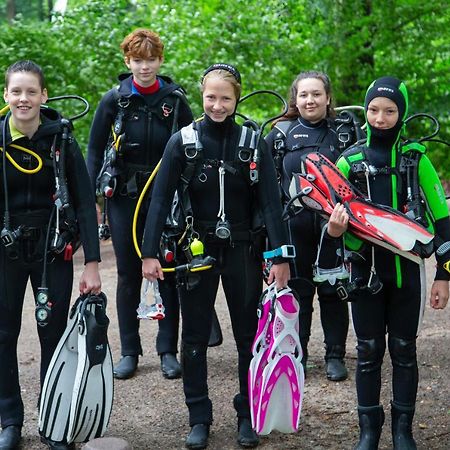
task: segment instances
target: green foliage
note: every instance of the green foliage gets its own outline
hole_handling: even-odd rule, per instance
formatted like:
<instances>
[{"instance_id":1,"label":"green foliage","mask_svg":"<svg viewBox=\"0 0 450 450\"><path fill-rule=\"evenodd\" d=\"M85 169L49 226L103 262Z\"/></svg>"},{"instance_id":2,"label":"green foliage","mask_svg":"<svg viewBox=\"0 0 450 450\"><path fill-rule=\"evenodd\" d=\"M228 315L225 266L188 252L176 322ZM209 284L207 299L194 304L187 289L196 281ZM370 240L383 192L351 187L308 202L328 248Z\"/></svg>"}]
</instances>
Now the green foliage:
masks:
<instances>
[{"instance_id":1,"label":"green foliage","mask_svg":"<svg viewBox=\"0 0 450 450\"><path fill-rule=\"evenodd\" d=\"M86 98L92 106L91 113L75 123L77 137L83 148L87 142L93 112L102 95L117 82L117 74L126 71L119 46L124 36L137 27L151 28L160 34L165 44L165 62L161 71L185 87L195 115L201 114L201 100L198 87L202 72L212 63L221 61L235 64L243 76L243 95L257 89L272 89L286 97L292 81L299 71L312 69L325 70L332 80L336 105L362 104L366 87L375 78L384 75L394 75L404 80L410 92L410 113L427 112L437 117L441 124L440 138L450 141L449 125L450 21L445 0L397 0L349 2L338 0L175 0L107 0L103 1L69 0L66 14L47 21L45 8L42 15L32 12L38 3L45 6L46 2L16 0L16 7L20 14L12 24L0 20L0 67L5 68L17 59L32 58L42 65L48 79L50 95L77 94ZM251 97L238 110L261 123L281 110L280 102L270 95ZM430 148L430 154L443 176L450 177L448 147L434 143ZM419 137L431 132L432 124L423 120L412 122L408 127L408 137ZM7 11L0 3L0 11Z\"/></svg>"}]
</instances>

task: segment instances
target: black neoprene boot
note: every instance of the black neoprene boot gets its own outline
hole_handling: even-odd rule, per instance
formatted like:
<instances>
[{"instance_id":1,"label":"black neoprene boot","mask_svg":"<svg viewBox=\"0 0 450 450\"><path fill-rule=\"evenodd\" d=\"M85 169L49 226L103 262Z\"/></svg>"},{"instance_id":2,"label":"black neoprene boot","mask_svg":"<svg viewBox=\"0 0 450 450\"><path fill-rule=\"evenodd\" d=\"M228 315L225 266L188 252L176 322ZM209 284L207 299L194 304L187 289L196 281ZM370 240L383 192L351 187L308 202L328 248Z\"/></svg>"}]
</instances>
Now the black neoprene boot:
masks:
<instances>
[{"instance_id":1,"label":"black neoprene boot","mask_svg":"<svg viewBox=\"0 0 450 450\"><path fill-rule=\"evenodd\" d=\"M348 371L345 365L344 359L345 353L345 347L340 345L334 345L328 346L327 344L326 349L325 359L326 363L326 373L329 380L338 382L347 379L348 375Z\"/></svg>"},{"instance_id":2,"label":"black neoprene boot","mask_svg":"<svg viewBox=\"0 0 450 450\"><path fill-rule=\"evenodd\" d=\"M402 406L392 401L391 406L392 430L393 446L395 450L416 450L417 448L415 441L412 434L412 423L415 410L414 406Z\"/></svg>"},{"instance_id":3,"label":"black neoprene boot","mask_svg":"<svg viewBox=\"0 0 450 450\"><path fill-rule=\"evenodd\" d=\"M259 443L259 439L257 434L253 429L251 424L251 420L249 418L241 417L238 420L238 437L237 441L239 445L245 448L252 448L257 447Z\"/></svg>"},{"instance_id":4,"label":"black neoprene boot","mask_svg":"<svg viewBox=\"0 0 450 450\"><path fill-rule=\"evenodd\" d=\"M202 449L206 448L208 444L209 430L210 426L207 424L196 424L192 426L192 427L190 432L187 437L185 444L187 448L192 449Z\"/></svg>"},{"instance_id":5,"label":"black neoprene boot","mask_svg":"<svg viewBox=\"0 0 450 450\"><path fill-rule=\"evenodd\" d=\"M14 450L18 448L21 438L21 426L11 425L2 429L0 436L0 450Z\"/></svg>"},{"instance_id":6,"label":"black neoprene boot","mask_svg":"<svg viewBox=\"0 0 450 450\"><path fill-rule=\"evenodd\" d=\"M113 370L114 378L119 379L128 379L134 376L137 369L138 363L138 359L139 359L138 355L129 355L125 356L122 356L118 364L115 365Z\"/></svg>"},{"instance_id":7,"label":"black neoprene boot","mask_svg":"<svg viewBox=\"0 0 450 450\"><path fill-rule=\"evenodd\" d=\"M180 378L182 374L181 367L177 359L175 354L171 353L163 353L160 358L161 358L161 370L164 378L169 379L175 379Z\"/></svg>"},{"instance_id":8,"label":"black neoprene boot","mask_svg":"<svg viewBox=\"0 0 450 450\"><path fill-rule=\"evenodd\" d=\"M382 405L376 405L378 406L366 407L358 406L358 411L360 431L360 438L359 443L355 446L354 450L377 450L379 441L381 435L382 427L384 423L384 413Z\"/></svg>"}]
</instances>

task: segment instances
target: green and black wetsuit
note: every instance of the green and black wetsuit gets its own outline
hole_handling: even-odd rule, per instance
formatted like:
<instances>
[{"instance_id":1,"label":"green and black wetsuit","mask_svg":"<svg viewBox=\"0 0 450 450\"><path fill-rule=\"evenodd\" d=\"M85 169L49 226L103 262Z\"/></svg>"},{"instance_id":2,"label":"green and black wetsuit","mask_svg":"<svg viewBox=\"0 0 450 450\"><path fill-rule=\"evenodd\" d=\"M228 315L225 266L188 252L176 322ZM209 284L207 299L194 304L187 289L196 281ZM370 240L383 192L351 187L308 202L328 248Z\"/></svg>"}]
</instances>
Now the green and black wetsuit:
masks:
<instances>
[{"instance_id":1,"label":"green and black wetsuit","mask_svg":"<svg viewBox=\"0 0 450 450\"><path fill-rule=\"evenodd\" d=\"M393 398L395 403L414 407L418 383L418 370L416 356L416 338L423 312L425 293L424 271L419 265L377 246L374 253L375 270L384 286L375 296L364 290L358 292L352 305L353 322L358 341L358 360L356 376L358 404L365 407L378 405L380 400L381 368L386 346L385 335L388 334L388 345L393 367ZM402 162L407 154L402 155L400 135L407 112L408 100L406 87L396 79L386 77L379 80L369 88L366 98L366 110L372 98L387 97L395 102L399 110L399 122L391 129L381 130L368 125L367 144L347 151L337 161L338 168L365 193L370 192L371 199L375 202L393 207L404 213L407 208L407 195L408 181ZM430 229L444 241L450 240L450 226L448 210L443 189L435 170L426 154L419 154L417 169L417 181L422 196L425 201ZM366 259L365 263L357 262L352 263L353 277L368 278L372 260L371 246L365 245L361 250ZM435 280L449 280L449 275L442 267L438 267ZM370 168L367 176L361 169L365 167ZM358 243L350 239L351 244Z\"/></svg>"}]
</instances>

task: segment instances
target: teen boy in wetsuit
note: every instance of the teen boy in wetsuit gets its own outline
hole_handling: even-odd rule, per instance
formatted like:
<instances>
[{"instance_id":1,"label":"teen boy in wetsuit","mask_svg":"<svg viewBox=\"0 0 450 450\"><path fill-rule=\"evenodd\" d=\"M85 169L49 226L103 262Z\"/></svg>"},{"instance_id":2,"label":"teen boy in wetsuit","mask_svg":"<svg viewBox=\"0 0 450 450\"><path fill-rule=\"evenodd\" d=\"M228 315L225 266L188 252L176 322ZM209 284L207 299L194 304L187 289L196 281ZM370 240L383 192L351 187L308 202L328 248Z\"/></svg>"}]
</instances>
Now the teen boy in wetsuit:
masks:
<instances>
[{"instance_id":1,"label":"teen boy in wetsuit","mask_svg":"<svg viewBox=\"0 0 450 450\"><path fill-rule=\"evenodd\" d=\"M91 129L87 158L88 169L94 189L103 163L104 153L114 126L116 135L121 135L119 153L115 169L118 173L114 195L108 201L108 217L117 264L118 275L116 298L121 344L121 360L114 368L114 376L121 379L132 378L137 368L139 355L143 355L136 310L139 304L142 279L141 270L141 261L136 254L132 238L132 223L138 197L149 176L161 158L166 144L173 132L190 123L193 117L181 88L168 77L158 74L164 60L163 53L164 46L159 36L150 30L138 29L126 36L121 45L126 65L131 72L119 76L119 86L108 91L101 100L95 114ZM182 372L176 358L179 320L179 306L174 280L159 285L165 309L165 318L160 320L156 346L161 362L162 374L167 378L179 378ZM142 236L146 208L141 208L137 226L138 241Z\"/></svg>"},{"instance_id":2,"label":"teen boy in wetsuit","mask_svg":"<svg viewBox=\"0 0 450 450\"><path fill-rule=\"evenodd\" d=\"M55 226L54 212L55 176L54 166L55 150L61 148L63 131L61 117L54 109L40 107L47 99L44 76L40 67L31 61L18 61L6 70L4 98L8 103L11 114L0 118L2 157L0 161L1 171L0 206L3 228L1 233L0 254L0 414L2 430L0 437L0 449L17 449L19 444L24 417L24 409L19 381L17 354L17 344L20 331L22 311L26 287L30 279L35 296L44 280L48 289L48 324L37 327L41 348L40 382L42 387L48 366L57 345L65 330L73 285L73 264L70 252L70 241L66 242L67 246L58 253L45 248L47 229ZM71 209L83 245L85 266L79 282L80 293L100 293L101 287L98 265L100 254L98 242L94 195L90 188L89 178L81 151L70 132L67 138L65 169L70 202L66 210ZM74 445L50 441L42 437L42 441L51 449L73 449ZM46 279L42 279L44 268L43 258L47 251L49 262L46 267ZM39 168L39 159L43 164Z\"/></svg>"}]
</instances>

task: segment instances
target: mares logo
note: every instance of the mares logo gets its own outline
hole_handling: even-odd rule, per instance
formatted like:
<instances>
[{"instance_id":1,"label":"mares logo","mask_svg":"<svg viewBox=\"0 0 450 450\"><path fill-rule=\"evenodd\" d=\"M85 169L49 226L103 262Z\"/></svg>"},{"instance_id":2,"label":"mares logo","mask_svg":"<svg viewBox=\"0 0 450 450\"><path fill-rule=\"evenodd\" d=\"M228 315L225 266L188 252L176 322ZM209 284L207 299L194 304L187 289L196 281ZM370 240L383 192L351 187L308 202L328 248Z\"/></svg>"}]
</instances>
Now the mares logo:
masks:
<instances>
[{"instance_id":1,"label":"mares logo","mask_svg":"<svg viewBox=\"0 0 450 450\"><path fill-rule=\"evenodd\" d=\"M300 138L306 138L306 139L310 136L307 134L294 134L293 136L295 139Z\"/></svg>"},{"instance_id":2,"label":"mares logo","mask_svg":"<svg viewBox=\"0 0 450 450\"><path fill-rule=\"evenodd\" d=\"M386 87L379 87L378 86L377 91L386 91L393 94L394 92L394 90L390 88Z\"/></svg>"}]
</instances>

